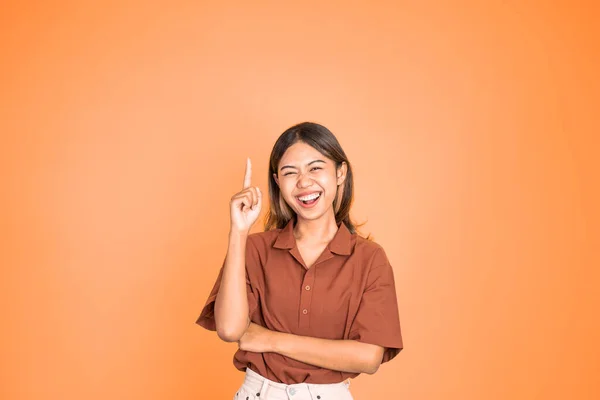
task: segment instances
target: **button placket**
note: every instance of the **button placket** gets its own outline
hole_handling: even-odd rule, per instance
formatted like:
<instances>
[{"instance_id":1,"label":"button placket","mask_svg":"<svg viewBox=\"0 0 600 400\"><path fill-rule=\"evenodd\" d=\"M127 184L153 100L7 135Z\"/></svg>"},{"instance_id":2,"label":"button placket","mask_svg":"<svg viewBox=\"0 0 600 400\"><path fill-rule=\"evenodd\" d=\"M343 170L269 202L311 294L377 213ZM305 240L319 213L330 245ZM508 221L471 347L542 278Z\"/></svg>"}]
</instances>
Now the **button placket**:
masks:
<instances>
[{"instance_id":1,"label":"button placket","mask_svg":"<svg viewBox=\"0 0 600 400\"><path fill-rule=\"evenodd\" d=\"M309 326L310 314L310 306L312 302L313 286L315 273L313 267L308 270L304 276L301 289L300 302L300 319L299 326L305 328Z\"/></svg>"}]
</instances>

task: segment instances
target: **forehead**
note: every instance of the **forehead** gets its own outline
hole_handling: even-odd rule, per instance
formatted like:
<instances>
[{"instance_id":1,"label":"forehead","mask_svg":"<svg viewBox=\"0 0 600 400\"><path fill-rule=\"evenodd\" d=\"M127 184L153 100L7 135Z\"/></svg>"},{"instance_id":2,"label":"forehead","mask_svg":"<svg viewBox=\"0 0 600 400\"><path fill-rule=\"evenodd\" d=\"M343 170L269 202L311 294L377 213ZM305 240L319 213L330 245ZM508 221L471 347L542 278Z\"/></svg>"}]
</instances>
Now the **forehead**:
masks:
<instances>
[{"instance_id":1,"label":"forehead","mask_svg":"<svg viewBox=\"0 0 600 400\"><path fill-rule=\"evenodd\" d=\"M327 157L311 146L305 143L301 142L297 142L288 148L283 155L278 165L291 165L300 164L302 165L316 159L320 159L326 161L330 161Z\"/></svg>"}]
</instances>

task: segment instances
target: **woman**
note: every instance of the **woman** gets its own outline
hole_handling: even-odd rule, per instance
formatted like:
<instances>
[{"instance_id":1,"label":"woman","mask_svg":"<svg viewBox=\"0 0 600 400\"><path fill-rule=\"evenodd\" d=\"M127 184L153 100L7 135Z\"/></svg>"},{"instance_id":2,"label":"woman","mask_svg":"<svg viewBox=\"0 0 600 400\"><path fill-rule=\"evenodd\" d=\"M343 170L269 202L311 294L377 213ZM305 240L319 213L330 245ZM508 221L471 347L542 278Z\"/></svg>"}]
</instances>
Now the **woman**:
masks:
<instances>
[{"instance_id":1,"label":"woman","mask_svg":"<svg viewBox=\"0 0 600 400\"><path fill-rule=\"evenodd\" d=\"M233 399L320 399L352 399L348 381L362 373L373 374L381 364L394 358L403 347L399 319L393 272L382 246L358 235L349 214L353 198L353 178L350 163L334 135L322 125L307 122L290 127L278 138L271 153L269 169L269 195L270 209L266 214L264 232L248 234L261 211L262 193L259 188L251 186L251 163L247 160L243 189L232 197L230 204L231 220L227 255L207 302L196 322L208 330L216 330L221 340L239 343L234 358L234 367L246 372L245 380Z\"/></svg>"}]
</instances>

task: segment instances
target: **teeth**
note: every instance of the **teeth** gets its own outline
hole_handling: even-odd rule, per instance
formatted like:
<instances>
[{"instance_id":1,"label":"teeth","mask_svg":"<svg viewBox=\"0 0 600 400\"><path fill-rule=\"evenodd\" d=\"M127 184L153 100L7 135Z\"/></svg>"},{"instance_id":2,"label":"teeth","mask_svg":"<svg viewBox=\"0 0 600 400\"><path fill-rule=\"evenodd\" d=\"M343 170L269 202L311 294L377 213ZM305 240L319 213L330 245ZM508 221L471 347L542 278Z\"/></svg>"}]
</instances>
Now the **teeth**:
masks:
<instances>
[{"instance_id":1,"label":"teeth","mask_svg":"<svg viewBox=\"0 0 600 400\"><path fill-rule=\"evenodd\" d=\"M299 197L299 200L303 201L307 201L315 199L320 196L320 193L315 193L310 195L302 197Z\"/></svg>"}]
</instances>

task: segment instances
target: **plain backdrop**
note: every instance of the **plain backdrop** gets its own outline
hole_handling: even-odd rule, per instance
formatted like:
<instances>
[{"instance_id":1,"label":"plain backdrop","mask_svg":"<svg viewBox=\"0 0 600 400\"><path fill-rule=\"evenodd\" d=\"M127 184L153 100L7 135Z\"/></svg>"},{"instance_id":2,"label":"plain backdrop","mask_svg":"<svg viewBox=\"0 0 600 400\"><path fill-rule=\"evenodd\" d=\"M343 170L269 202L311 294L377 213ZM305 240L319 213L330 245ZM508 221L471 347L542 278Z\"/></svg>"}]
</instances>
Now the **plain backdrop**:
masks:
<instances>
[{"instance_id":1,"label":"plain backdrop","mask_svg":"<svg viewBox=\"0 0 600 400\"><path fill-rule=\"evenodd\" d=\"M230 197L241 189L246 156L254 162L254 183L266 193L268 156L277 137L288 127L303 120L322 123L335 133L355 168L356 197L352 215L385 249L394 268L405 350L373 376L362 375L351 383L355 399L599 399L600 358L598 225L599 221L598 161L599 103L598 12L595 2L574 1L202 2L147 2L126 0L98 2L3 2L0 14L0 178L0 320L0 399L232 399L244 376L231 363L237 344L227 344L194 323L211 289L226 252Z\"/></svg>"}]
</instances>

